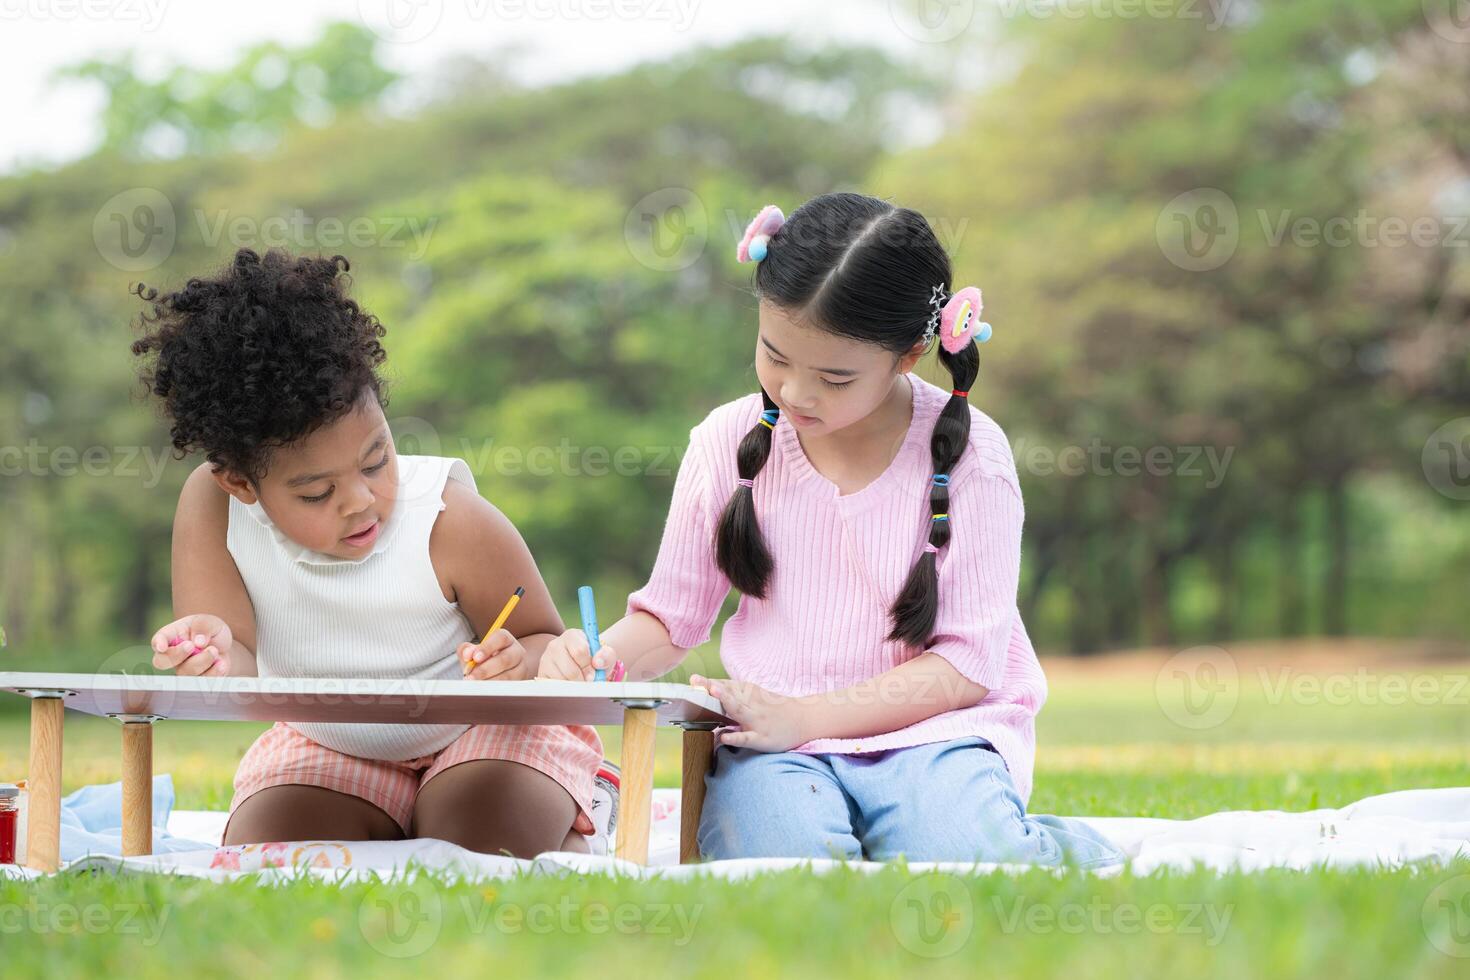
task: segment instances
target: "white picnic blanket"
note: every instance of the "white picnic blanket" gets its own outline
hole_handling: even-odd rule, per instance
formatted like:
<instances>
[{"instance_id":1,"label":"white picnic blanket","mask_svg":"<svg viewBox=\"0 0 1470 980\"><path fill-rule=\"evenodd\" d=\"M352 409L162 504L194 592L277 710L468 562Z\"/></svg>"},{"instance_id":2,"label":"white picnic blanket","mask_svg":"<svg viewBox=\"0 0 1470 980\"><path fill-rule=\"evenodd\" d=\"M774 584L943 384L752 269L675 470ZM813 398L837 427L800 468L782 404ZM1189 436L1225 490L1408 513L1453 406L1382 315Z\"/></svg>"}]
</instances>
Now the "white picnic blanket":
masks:
<instances>
[{"instance_id":1,"label":"white picnic blanket","mask_svg":"<svg viewBox=\"0 0 1470 980\"><path fill-rule=\"evenodd\" d=\"M1220 873L1282 868L1302 870L1320 867L1395 867L1418 863L1441 866L1459 857L1470 858L1470 787L1411 790L1368 797L1342 808L1305 811L1226 811L1191 820L1105 817L1081 818L1115 842L1127 855L1127 863L1091 872L1108 876L1128 869L1137 874L1202 866ZM177 874L222 881L251 873L267 881L313 876L339 880L400 877L426 869L454 878L485 879L528 873L616 874L634 877L712 875L731 879L803 866L818 874L844 865L829 859L752 859L678 865L679 792L671 789L655 791L649 866L643 867L610 857L550 851L530 861L477 853L443 841L428 839L393 842L320 841L216 847L130 859L94 854L68 863L61 873L89 870ZM178 837L217 843L223 833L226 813L209 811L173 811L167 830ZM910 861L911 870L959 873L1026 870L1025 866ZM35 877L36 872L4 865L0 873ZM885 867L881 862L847 864L868 872Z\"/></svg>"}]
</instances>

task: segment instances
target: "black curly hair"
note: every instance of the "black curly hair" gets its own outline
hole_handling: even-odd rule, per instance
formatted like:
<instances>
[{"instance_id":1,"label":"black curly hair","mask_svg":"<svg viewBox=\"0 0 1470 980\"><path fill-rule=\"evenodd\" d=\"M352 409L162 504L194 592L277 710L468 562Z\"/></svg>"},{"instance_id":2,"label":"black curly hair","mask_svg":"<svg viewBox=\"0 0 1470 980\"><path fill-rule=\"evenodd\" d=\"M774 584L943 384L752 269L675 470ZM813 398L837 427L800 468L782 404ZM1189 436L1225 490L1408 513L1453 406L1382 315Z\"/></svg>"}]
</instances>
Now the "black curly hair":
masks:
<instances>
[{"instance_id":1,"label":"black curly hair","mask_svg":"<svg viewBox=\"0 0 1470 980\"><path fill-rule=\"evenodd\" d=\"M139 282L129 290L152 307L138 318L142 337L132 344L132 353L143 359L139 377L150 393L162 400L176 456L202 451L211 463L257 482L268 472L272 452L351 412L369 394L385 405L386 392L376 370L387 358L379 339L386 333L378 319L345 295L349 262L342 256L295 256L276 248L263 255L242 247L227 265L211 278L190 278L181 290L163 295Z\"/></svg>"}]
</instances>

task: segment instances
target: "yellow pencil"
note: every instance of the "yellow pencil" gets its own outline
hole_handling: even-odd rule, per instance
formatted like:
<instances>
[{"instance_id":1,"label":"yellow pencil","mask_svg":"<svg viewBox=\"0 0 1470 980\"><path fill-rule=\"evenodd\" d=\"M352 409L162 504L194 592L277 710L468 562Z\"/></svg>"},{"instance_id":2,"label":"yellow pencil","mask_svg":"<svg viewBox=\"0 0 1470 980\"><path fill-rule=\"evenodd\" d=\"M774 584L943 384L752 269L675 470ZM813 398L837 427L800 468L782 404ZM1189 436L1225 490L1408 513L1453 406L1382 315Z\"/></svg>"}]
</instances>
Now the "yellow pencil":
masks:
<instances>
[{"instance_id":1,"label":"yellow pencil","mask_svg":"<svg viewBox=\"0 0 1470 980\"><path fill-rule=\"evenodd\" d=\"M491 636L504 625L524 594L524 587L518 587L509 599L496 619L480 642L480 646L486 643ZM464 671L466 675L472 670L475 665L472 659L466 663Z\"/></svg>"}]
</instances>

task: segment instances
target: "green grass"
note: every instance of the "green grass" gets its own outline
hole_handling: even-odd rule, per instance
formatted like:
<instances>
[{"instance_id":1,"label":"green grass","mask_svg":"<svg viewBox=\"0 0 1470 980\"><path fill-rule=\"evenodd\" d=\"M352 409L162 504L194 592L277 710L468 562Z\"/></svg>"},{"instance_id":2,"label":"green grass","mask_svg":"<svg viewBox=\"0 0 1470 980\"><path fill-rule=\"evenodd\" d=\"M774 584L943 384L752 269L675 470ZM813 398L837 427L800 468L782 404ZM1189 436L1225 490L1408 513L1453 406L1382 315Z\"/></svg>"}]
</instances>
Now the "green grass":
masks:
<instances>
[{"instance_id":1,"label":"green grass","mask_svg":"<svg viewBox=\"0 0 1470 980\"><path fill-rule=\"evenodd\" d=\"M0 906L11 921L28 920L25 933L4 935L6 971L21 975L473 976L492 972L506 976L886 976L923 970L926 976L1222 976L1463 977L1464 960L1448 955L1470 947L1439 925L1437 887L1470 870L1469 864L1447 873L1274 873L1218 879L1205 874L1103 880L1033 873L1017 877L911 876L899 868L876 875L786 873L735 883L522 878L483 885L446 886L426 878L410 884L332 886L308 881L277 887L135 878L52 879L33 885L0 885Z\"/></svg>"},{"instance_id":2,"label":"green grass","mask_svg":"<svg viewBox=\"0 0 1470 980\"><path fill-rule=\"evenodd\" d=\"M949 975L1172 975L1462 976L1470 953L1470 860L1450 869L1097 878L1040 871L1020 876L915 876L898 867L876 875L785 873L739 883L590 881L528 877L479 886L446 886L426 877L412 884L331 886L305 881L275 887L86 875L0 885L0 935L4 962L14 973L409 975L494 968L515 975L598 974L721 976L788 973L865 976L916 970ZM1156 689L1153 676L1079 677L1058 669L1040 725L1033 812L1190 817L1232 808L1297 810L1340 805L1371 794L1416 787L1470 785L1470 713L1452 694L1457 672L1438 672L1434 698L1394 703L1391 695L1355 693L1338 703L1242 679L1230 714L1193 729ZM167 722L156 730L156 769L173 774L181 808L222 808L228 803L234 766L262 725ZM64 787L119 778L118 733L112 722L68 714ZM0 780L25 774L26 719L12 708L0 714ZM660 737L657 782L673 786L678 780L678 734ZM618 758L617 732L603 731L609 757Z\"/></svg>"}]
</instances>

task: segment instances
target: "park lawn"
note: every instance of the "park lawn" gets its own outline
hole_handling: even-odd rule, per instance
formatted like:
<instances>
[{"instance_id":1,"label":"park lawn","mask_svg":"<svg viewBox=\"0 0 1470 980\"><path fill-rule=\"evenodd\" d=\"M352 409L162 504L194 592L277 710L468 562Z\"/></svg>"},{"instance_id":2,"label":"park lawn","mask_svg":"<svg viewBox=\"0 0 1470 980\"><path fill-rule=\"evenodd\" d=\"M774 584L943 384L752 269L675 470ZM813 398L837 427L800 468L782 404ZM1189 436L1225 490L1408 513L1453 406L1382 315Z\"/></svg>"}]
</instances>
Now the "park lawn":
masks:
<instances>
[{"instance_id":1,"label":"park lawn","mask_svg":"<svg viewBox=\"0 0 1470 980\"><path fill-rule=\"evenodd\" d=\"M787 972L866 976L920 968L942 976L986 972L1087 977L1176 974L1462 977L1470 955L1470 922L1460 910L1470 874L1469 860L1450 869L1099 878L1039 871L1020 876L913 876L897 866L875 875L783 873L741 882L634 882L526 877L483 885L446 886L426 877L412 884L331 886L305 881L277 887L83 876L0 885L0 942L9 972L164 974L402 975L492 967L532 975L622 972L722 977ZM1463 669L1437 668L1437 699L1399 701L1380 693L1335 701L1243 681L1230 715L1198 730L1179 724L1149 676L1098 677L1051 671L1051 696L1040 720L1034 812L1191 817L1230 808L1295 810L1341 805L1370 794L1417 787L1470 785L1470 715L1451 693ZM156 732L156 771L173 773L180 808L224 808L234 766L262 725L166 722ZM68 714L64 788L119 778L118 737L115 723ZM25 774L26 716L12 704L0 714L0 780ZM669 787L678 781L678 733L660 738L657 783ZM617 759L617 732L603 731L609 757Z\"/></svg>"}]
</instances>

